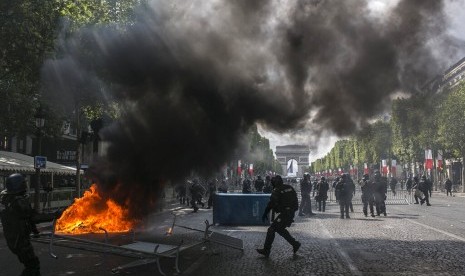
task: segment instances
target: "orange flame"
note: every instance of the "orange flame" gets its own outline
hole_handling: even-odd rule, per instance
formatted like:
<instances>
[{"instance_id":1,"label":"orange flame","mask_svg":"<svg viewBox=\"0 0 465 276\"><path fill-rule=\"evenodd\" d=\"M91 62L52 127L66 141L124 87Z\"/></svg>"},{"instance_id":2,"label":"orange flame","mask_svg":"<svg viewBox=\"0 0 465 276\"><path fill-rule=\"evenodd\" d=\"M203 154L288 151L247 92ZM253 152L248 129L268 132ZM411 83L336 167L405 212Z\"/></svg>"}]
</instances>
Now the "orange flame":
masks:
<instances>
[{"instance_id":1,"label":"orange flame","mask_svg":"<svg viewBox=\"0 0 465 276\"><path fill-rule=\"evenodd\" d=\"M83 197L76 199L72 205L65 210L56 224L56 231L59 232L73 234L79 234L97 232L102 232L104 228L108 232L126 232L132 229L136 223L136 221L128 218L126 210L111 199L105 200L98 194L96 184L93 184L90 188L90 190L85 192Z\"/></svg>"}]
</instances>

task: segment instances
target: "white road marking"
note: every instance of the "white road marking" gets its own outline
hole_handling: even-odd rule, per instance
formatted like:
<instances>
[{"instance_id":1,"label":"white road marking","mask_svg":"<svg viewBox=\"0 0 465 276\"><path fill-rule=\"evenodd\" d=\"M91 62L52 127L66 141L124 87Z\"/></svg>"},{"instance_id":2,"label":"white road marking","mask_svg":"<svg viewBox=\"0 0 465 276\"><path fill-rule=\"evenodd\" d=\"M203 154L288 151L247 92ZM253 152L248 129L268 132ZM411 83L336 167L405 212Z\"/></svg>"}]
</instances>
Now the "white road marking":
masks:
<instances>
[{"instance_id":1,"label":"white road marking","mask_svg":"<svg viewBox=\"0 0 465 276\"><path fill-rule=\"evenodd\" d=\"M346 263L350 270L352 274L353 275L357 275L361 276L363 275L358 269L355 265L353 261L349 256L342 248L338 243L334 237L332 236L328 230L323 224L320 219L316 219L320 226L323 231L323 235L331 241L339 254Z\"/></svg>"},{"instance_id":2,"label":"white road marking","mask_svg":"<svg viewBox=\"0 0 465 276\"><path fill-rule=\"evenodd\" d=\"M461 237L443 230L430 226L427 225L407 218L404 219L412 223L422 226L426 228L443 234L448 236L459 240L465 242L465 238Z\"/></svg>"}]
</instances>

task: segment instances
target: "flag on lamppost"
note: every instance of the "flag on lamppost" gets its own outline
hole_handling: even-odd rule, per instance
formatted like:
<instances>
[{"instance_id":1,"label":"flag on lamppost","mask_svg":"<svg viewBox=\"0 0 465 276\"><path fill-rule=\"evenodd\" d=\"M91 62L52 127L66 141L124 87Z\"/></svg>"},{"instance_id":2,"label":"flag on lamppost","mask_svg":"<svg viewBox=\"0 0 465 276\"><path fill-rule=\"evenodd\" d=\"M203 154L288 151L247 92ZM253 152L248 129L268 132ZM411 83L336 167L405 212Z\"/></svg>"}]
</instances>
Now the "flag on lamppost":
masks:
<instances>
[{"instance_id":1,"label":"flag on lamppost","mask_svg":"<svg viewBox=\"0 0 465 276\"><path fill-rule=\"evenodd\" d=\"M427 169L431 170L433 167L433 163L432 150L430 149L426 149L425 152L425 169Z\"/></svg>"},{"instance_id":2,"label":"flag on lamppost","mask_svg":"<svg viewBox=\"0 0 465 276\"><path fill-rule=\"evenodd\" d=\"M387 160L383 159L382 162L382 171L383 175L386 175L388 172Z\"/></svg>"},{"instance_id":3,"label":"flag on lamppost","mask_svg":"<svg viewBox=\"0 0 465 276\"><path fill-rule=\"evenodd\" d=\"M437 165L436 167L440 170L442 170L443 164L442 150L438 150L437 155Z\"/></svg>"},{"instance_id":4,"label":"flag on lamppost","mask_svg":"<svg viewBox=\"0 0 465 276\"><path fill-rule=\"evenodd\" d=\"M249 175L253 175L253 164L251 164L253 163L249 164L249 172L248 170Z\"/></svg>"},{"instance_id":5,"label":"flag on lamppost","mask_svg":"<svg viewBox=\"0 0 465 276\"><path fill-rule=\"evenodd\" d=\"M391 161L391 169L392 177L397 177L396 174L396 172L397 164L395 159L394 159L392 160Z\"/></svg>"},{"instance_id":6,"label":"flag on lamppost","mask_svg":"<svg viewBox=\"0 0 465 276\"><path fill-rule=\"evenodd\" d=\"M238 160L237 169L237 173L240 177L242 173L242 167L241 167L242 165L241 160Z\"/></svg>"},{"instance_id":7,"label":"flag on lamppost","mask_svg":"<svg viewBox=\"0 0 465 276\"><path fill-rule=\"evenodd\" d=\"M368 164L366 163L364 163L364 174L369 174Z\"/></svg>"}]
</instances>

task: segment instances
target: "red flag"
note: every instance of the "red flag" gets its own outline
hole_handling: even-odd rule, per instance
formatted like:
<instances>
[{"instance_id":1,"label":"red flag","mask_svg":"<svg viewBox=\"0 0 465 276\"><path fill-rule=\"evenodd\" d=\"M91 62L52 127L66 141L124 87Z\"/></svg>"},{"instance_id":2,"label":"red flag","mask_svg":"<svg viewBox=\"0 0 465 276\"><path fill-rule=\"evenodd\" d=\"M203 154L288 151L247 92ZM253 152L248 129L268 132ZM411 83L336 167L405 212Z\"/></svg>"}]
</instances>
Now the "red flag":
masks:
<instances>
[{"instance_id":1,"label":"red flag","mask_svg":"<svg viewBox=\"0 0 465 276\"><path fill-rule=\"evenodd\" d=\"M426 151L425 149L425 169L430 169L430 171L433 167L432 149L431 151L431 149L427 149Z\"/></svg>"},{"instance_id":2,"label":"red flag","mask_svg":"<svg viewBox=\"0 0 465 276\"><path fill-rule=\"evenodd\" d=\"M253 175L253 164L251 164L253 163L249 164L249 170L248 171L249 175Z\"/></svg>"},{"instance_id":3,"label":"red flag","mask_svg":"<svg viewBox=\"0 0 465 276\"><path fill-rule=\"evenodd\" d=\"M364 163L364 174L369 174L369 171L367 163Z\"/></svg>"},{"instance_id":4,"label":"red flag","mask_svg":"<svg viewBox=\"0 0 465 276\"><path fill-rule=\"evenodd\" d=\"M237 171L238 175L240 176L242 173L241 160L238 160Z\"/></svg>"},{"instance_id":5,"label":"red flag","mask_svg":"<svg viewBox=\"0 0 465 276\"><path fill-rule=\"evenodd\" d=\"M382 162L382 172L385 176L388 172L387 160L383 159Z\"/></svg>"},{"instance_id":6,"label":"red flag","mask_svg":"<svg viewBox=\"0 0 465 276\"><path fill-rule=\"evenodd\" d=\"M442 154L442 150L438 150L437 157L437 168L441 170L442 170L443 162Z\"/></svg>"},{"instance_id":7,"label":"red flag","mask_svg":"<svg viewBox=\"0 0 465 276\"><path fill-rule=\"evenodd\" d=\"M393 177L396 177L396 169L397 167L396 160L392 159L394 160L391 160L391 172Z\"/></svg>"}]
</instances>

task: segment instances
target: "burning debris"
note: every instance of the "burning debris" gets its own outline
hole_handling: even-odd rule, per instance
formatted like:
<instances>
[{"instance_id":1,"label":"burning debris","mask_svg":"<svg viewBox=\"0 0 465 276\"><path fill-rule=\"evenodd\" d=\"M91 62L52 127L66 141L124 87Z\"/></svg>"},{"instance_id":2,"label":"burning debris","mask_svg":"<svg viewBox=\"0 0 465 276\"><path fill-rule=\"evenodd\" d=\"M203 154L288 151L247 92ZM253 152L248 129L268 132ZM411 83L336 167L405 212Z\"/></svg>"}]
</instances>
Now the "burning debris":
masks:
<instances>
[{"instance_id":1,"label":"burning debris","mask_svg":"<svg viewBox=\"0 0 465 276\"><path fill-rule=\"evenodd\" d=\"M392 95L400 90L413 91L432 74L431 68L440 67L431 49L449 45L444 30L443 0L405 0L384 11L382 19L370 13L368 1L197 1L150 1L150 7L139 14L137 22L121 32L118 28L84 29L63 44L63 58L46 62L43 72L48 89L61 99L84 90L116 99L122 104L120 119L100 133L109 144L107 156L92 165L91 169L102 193L121 206L127 206L130 217L141 218L150 212L166 181L181 179L194 170L201 173L216 171L233 155L242 137L252 124L259 123L269 129L280 131L303 128L310 121L315 135L326 129L340 135L349 134L384 109ZM76 218L70 228L79 228L80 220ZM80 217L69 209L66 218Z\"/></svg>"},{"instance_id":2,"label":"burning debris","mask_svg":"<svg viewBox=\"0 0 465 276\"><path fill-rule=\"evenodd\" d=\"M59 232L71 234L75 234L92 233L105 231L110 232L126 232L134 228L137 222L134 220L129 218L128 215L127 207L121 206L111 199L104 199L98 192L97 186L95 184L90 187L90 190L85 192L83 197L76 199L73 205L66 209L56 224L56 231Z\"/></svg>"}]
</instances>

